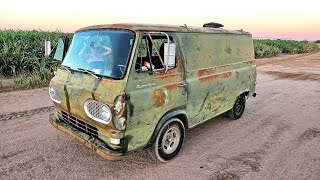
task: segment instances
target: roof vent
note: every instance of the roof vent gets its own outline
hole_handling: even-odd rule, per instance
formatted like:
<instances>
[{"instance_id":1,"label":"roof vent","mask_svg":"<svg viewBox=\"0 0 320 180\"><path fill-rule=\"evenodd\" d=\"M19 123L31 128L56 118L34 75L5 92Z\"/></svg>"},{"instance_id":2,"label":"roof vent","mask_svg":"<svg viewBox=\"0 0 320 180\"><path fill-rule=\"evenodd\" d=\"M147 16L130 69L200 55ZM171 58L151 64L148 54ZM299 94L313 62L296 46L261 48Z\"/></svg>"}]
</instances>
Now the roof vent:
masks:
<instances>
[{"instance_id":1,"label":"roof vent","mask_svg":"<svg viewBox=\"0 0 320 180\"><path fill-rule=\"evenodd\" d=\"M217 28L221 28L225 26L219 23L211 22L209 23L207 23L202 26L204 27Z\"/></svg>"}]
</instances>

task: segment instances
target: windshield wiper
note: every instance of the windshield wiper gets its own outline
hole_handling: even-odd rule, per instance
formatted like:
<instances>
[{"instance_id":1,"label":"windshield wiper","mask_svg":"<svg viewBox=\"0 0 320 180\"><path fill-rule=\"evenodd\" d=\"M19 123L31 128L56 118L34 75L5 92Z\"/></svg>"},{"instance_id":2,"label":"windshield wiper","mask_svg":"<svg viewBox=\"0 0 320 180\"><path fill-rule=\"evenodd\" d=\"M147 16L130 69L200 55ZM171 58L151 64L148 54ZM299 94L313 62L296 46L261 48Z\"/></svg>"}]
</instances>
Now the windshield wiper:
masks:
<instances>
[{"instance_id":1,"label":"windshield wiper","mask_svg":"<svg viewBox=\"0 0 320 180\"><path fill-rule=\"evenodd\" d=\"M83 69L81 68L77 68L77 70L84 72L85 72L91 75L97 79L100 79L101 77L101 76L90 70Z\"/></svg>"},{"instance_id":2,"label":"windshield wiper","mask_svg":"<svg viewBox=\"0 0 320 180\"><path fill-rule=\"evenodd\" d=\"M64 65L62 65L58 66L62 69L63 69L69 72L70 74L72 69L71 68L71 67Z\"/></svg>"}]
</instances>

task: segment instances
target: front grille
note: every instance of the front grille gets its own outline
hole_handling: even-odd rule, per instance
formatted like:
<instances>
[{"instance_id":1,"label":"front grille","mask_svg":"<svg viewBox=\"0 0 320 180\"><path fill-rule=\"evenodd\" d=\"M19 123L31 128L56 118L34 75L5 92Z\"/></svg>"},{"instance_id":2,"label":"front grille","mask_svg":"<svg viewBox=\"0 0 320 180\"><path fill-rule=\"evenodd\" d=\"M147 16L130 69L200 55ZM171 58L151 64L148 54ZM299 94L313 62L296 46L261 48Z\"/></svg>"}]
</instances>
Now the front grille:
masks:
<instances>
[{"instance_id":1,"label":"front grille","mask_svg":"<svg viewBox=\"0 0 320 180\"><path fill-rule=\"evenodd\" d=\"M95 127L73 116L63 111L62 112L62 116L63 120L71 125L78 130L89 135L93 135L92 136L99 139L98 134L98 129Z\"/></svg>"}]
</instances>

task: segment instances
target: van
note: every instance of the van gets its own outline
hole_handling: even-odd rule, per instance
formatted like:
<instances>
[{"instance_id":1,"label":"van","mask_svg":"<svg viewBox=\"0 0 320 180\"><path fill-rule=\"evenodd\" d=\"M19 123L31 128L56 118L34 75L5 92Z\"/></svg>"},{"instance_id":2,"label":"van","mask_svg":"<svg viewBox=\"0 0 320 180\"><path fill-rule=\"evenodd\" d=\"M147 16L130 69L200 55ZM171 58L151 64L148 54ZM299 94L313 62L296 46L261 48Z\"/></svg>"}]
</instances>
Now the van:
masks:
<instances>
[{"instance_id":1,"label":"van","mask_svg":"<svg viewBox=\"0 0 320 180\"><path fill-rule=\"evenodd\" d=\"M46 41L46 55L53 54L55 59L61 63L49 85L49 94L55 106L55 113L51 114L49 120L54 127L68 134L104 158L111 160L120 160L124 154L148 147L151 156L164 163L174 158L181 149L185 136L185 131L224 113L232 119L239 119L243 114L247 98L255 96L256 74L252 35L242 30L230 30L222 29L223 25L216 23L209 23L201 27L143 24L122 24L100 25L85 27L75 32L70 47L63 38L59 40L54 51L51 51L50 41Z\"/></svg>"}]
</instances>

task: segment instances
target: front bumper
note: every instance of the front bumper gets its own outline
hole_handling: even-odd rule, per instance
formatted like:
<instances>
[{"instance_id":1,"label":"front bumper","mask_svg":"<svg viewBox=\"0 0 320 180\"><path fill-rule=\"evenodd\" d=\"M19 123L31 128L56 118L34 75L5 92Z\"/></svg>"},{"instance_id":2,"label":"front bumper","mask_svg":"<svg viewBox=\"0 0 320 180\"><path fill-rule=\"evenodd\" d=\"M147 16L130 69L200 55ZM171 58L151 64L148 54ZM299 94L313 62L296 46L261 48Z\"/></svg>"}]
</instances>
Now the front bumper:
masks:
<instances>
[{"instance_id":1,"label":"front bumper","mask_svg":"<svg viewBox=\"0 0 320 180\"><path fill-rule=\"evenodd\" d=\"M55 128L64 132L71 136L83 144L88 148L92 150L98 154L99 155L108 160L121 160L122 158L123 153L121 152L112 150L98 143L95 138L84 133L78 130L72 126L60 120L58 116L54 114L50 114L49 119L50 122Z\"/></svg>"}]
</instances>

